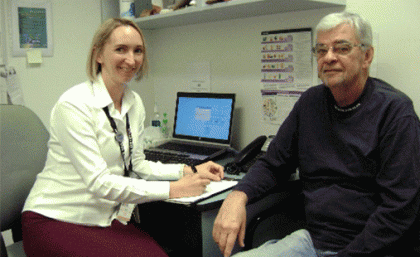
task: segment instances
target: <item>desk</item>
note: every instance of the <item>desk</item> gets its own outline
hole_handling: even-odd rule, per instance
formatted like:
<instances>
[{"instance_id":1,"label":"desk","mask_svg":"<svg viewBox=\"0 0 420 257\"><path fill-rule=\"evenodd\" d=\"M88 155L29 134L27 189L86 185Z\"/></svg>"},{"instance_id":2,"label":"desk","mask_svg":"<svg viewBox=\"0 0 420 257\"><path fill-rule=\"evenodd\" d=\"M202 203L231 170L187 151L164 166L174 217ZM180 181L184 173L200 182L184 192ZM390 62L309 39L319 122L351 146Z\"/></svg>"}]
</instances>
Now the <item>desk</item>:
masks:
<instances>
[{"instance_id":1,"label":"desk","mask_svg":"<svg viewBox=\"0 0 420 257\"><path fill-rule=\"evenodd\" d=\"M221 252L212 237L213 224L221 204L229 192L226 192L208 199L195 205L186 205L163 202L154 202L140 205L140 218L142 226L169 252L170 257L187 255L197 257L213 257L222 256ZM258 213L271 207L277 203L300 191L299 181L289 181L281 191L272 192L261 199L247 205L247 223L255 217ZM232 253L240 252L240 247L236 245Z\"/></svg>"}]
</instances>

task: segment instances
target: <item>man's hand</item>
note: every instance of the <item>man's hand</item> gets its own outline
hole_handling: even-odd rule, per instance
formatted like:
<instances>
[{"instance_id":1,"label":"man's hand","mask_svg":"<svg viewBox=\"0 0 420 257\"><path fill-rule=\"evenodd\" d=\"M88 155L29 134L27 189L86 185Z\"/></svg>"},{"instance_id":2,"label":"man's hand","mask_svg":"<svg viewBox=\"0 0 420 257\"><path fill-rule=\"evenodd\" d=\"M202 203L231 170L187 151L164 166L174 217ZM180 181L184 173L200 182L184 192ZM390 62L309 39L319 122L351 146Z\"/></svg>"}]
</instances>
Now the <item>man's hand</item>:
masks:
<instances>
[{"instance_id":1,"label":"man's hand","mask_svg":"<svg viewBox=\"0 0 420 257\"><path fill-rule=\"evenodd\" d=\"M244 243L246 224L246 204L248 199L245 193L240 191L232 191L224 201L215 220L213 230L213 237L215 241L219 246L222 253L225 257L229 257L235 244L237 237L241 247L245 247Z\"/></svg>"}]
</instances>

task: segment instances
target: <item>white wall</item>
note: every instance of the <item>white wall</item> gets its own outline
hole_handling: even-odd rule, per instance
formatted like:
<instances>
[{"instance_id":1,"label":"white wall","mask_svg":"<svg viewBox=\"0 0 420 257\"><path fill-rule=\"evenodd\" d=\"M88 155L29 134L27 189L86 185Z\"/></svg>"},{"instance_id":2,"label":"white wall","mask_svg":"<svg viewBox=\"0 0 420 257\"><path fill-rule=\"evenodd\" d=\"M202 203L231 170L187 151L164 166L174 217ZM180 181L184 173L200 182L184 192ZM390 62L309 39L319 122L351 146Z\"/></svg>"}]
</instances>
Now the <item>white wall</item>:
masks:
<instances>
[{"instance_id":1,"label":"white wall","mask_svg":"<svg viewBox=\"0 0 420 257\"><path fill-rule=\"evenodd\" d=\"M87 78L85 70L87 53L90 46L91 39L94 32L100 23L101 12L100 5L100 0L74 0L70 1L64 0L51 0L52 5L54 57L44 57L42 65L28 65L25 57L13 57L10 50L11 46L10 35L8 37L8 64L16 69L22 87L26 105L38 115L48 128L50 111L60 95L71 86L86 80ZM9 11L12 0L6 0ZM7 25L10 33L10 15L7 21Z\"/></svg>"},{"instance_id":2,"label":"white wall","mask_svg":"<svg viewBox=\"0 0 420 257\"><path fill-rule=\"evenodd\" d=\"M330 12L342 10L333 8L310 11L272 15L235 20L151 31L146 31L146 41L150 55L151 71L148 78L140 83L132 82L131 87L141 95L144 100L148 117L152 115L154 102L157 101L161 112L167 111L173 119L176 91L188 90L188 68L193 61L208 61L211 65L211 86L214 92L233 92L237 94L236 124L234 146L240 149L260 134L274 134L279 126L262 124L259 113L261 112L259 51L260 32L266 30L314 27L322 16ZM85 67L87 54L93 34L101 22L101 0L51 0L53 8L54 57L44 57L44 62L39 66L28 66L24 57L12 57L8 51L9 65L15 67L18 73L25 97L26 105L37 113L45 124L49 125L49 115L52 107L62 93L71 86L86 80ZM347 10L359 13L371 22L374 30L379 35L379 49L377 49L378 77L387 81L407 94L413 99L417 113L420 114L420 94L418 93L420 65L420 0L373 0L369 1L359 0L347 0ZM11 0L6 0L6 5L10 6ZM9 27L10 20L6 22Z\"/></svg>"},{"instance_id":3,"label":"white wall","mask_svg":"<svg viewBox=\"0 0 420 257\"><path fill-rule=\"evenodd\" d=\"M368 1L358 0L347 0L347 10L358 13L370 21L373 27L373 31L379 35L379 47L375 57L378 61L378 72L377 77L382 79L388 82L408 95L413 100L417 114L420 115L420 92L419 94L420 83L420 0L402 0L398 1L390 0L372 0Z\"/></svg>"},{"instance_id":4,"label":"white wall","mask_svg":"<svg viewBox=\"0 0 420 257\"><path fill-rule=\"evenodd\" d=\"M87 80L86 67L87 56L94 33L101 22L101 0L49 0L52 4L53 29L54 57L44 57L42 65L28 65L25 57L13 57L10 50L12 45L10 31L11 24L10 15L10 9L12 0L4 0L6 9L8 14L6 18L7 33L8 65L16 69L22 88L26 106L33 110L41 119L48 129L51 109L62 93L72 86ZM131 82L131 87L138 92L146 91L144 101L148 112L153 110L154 96L153 87L150 83L151 79L146 79L140 83L136 82ZM147 38L148 33L146 30L145 34Z\"/></svg>"},{"instance_id":5,"label":"white wall","mask_svg":"<svg viewBox=\"0 0 420 257\"><path fill-rule=\"evenodd\" d=\"M170 28L153 31L152 35L153 55L152 64L156 98L162 111L167 111L173 118L176 91L189 90L190 67L194 61L205 61L210 62L211 70L211 84L212 92L229 92L236 93L236 107L234 125L233 146L240 149L256 137L262 134L268 135L277 133L278 125L271 125L263 123L261 117L261 86L260 82L261 76L260 54L261 32L267 30L302 28L310 27L316 24L318 20L329 12L336 10L327 9L323 10L309 11L264 16L196 25L192 25L175 28Z\"/></svg>"},{"instance_id":6,"label":"white wall","mask_svg":"<svg viewBox=\"0 0 420 257\"><path fill-rule=\"evenodd\" d=\"M173 117L175 97L177 91L188 90L188 69L192 61L207 61L211 63L211 84L213 92L233 92L237 94L237 109L234 147L242 148L254 138L262 134L270 135L276 132L279 126L264 124L261 119L260 73L259 52L260 33L265 30L288 29L307 27L315 27L319 20L328 13L343 10L338 8L271 15L258 17L165 29L153 31L151 41L154 49L152 63L155 92L155 97L162 111L167 111ZM377 76L390 83L410 96L414 102L417 113L420 114L420 94L418 93L420 64L420 4L420 0L404 0L400 1L386 0L367 1L361 0L347 0L347 11L357 12L370 21L374 31L378 35L379 41L377 52L378 69Z\"/></svg>"}]
</instances>

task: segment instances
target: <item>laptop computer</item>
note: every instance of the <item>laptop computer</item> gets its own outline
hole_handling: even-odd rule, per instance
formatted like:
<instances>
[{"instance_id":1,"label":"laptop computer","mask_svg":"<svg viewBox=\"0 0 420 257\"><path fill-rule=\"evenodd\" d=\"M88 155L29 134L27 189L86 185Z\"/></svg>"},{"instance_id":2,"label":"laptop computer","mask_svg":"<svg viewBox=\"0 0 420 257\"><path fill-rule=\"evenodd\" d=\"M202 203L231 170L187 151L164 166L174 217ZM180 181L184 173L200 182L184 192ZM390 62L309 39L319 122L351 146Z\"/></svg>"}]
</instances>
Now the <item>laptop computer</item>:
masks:
<instances>
[{"instance_id":1,"label":"laptop computer","mask_svg":"<svg viewBox=\"0 0 420 257\"><path fill-rule=\"evenodd\" d=\"M149 148L148 151L155 151L186 154L191 158L203 160L210 156L227 150L231 144L232 122L235 100L235 94L225 93L216 93L178 92L177 95L173 131L172 138L168 141L156 147Z\"/></svg>"}]
</instances>

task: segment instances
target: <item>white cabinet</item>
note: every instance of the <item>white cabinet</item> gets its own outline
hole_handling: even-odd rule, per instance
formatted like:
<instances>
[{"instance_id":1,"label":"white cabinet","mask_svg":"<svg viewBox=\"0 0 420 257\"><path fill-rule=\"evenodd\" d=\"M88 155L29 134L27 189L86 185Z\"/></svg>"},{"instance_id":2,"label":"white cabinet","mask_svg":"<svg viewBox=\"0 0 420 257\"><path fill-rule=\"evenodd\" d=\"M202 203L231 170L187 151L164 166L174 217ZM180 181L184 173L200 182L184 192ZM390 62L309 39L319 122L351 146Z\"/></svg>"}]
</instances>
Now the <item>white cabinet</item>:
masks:
<instances>
[{"instance_id":1,"label":"white cabinet","mask_svg":"<svg viewBox=\"0 0 420 257\"><path fill-rule=\"evenodd\" d=\"M334 7L345 7L346 3L346 0L232 0L234 1L222 2L211 5L200 4L179 10L173 12L135 19L135 22L139 25L141 29L149 29L149 30L203 23L225 20L249 17L296 11L310 10ZM207 0L199 0L204 2Z\"/></svg>"}]
</instances>

